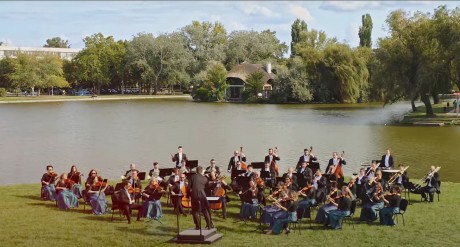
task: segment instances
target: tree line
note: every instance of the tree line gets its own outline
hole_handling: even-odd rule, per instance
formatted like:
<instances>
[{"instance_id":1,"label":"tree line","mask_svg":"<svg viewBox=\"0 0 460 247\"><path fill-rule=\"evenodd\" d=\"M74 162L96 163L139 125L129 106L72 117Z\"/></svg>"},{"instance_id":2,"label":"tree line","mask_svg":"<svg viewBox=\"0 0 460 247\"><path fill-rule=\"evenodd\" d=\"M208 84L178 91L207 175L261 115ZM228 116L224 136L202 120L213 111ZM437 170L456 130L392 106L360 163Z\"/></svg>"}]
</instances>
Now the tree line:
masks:
<instances>
[{"instance_id":1,"label":"tree line","mask_svg":"<svg viewBox=\"0 0 460 247\"><path fill-rule=\"evenodd\" d=\"M174 32L155 35L148 33L138 33L130 40L117 40L99 33L84 38L85 48L71 61L60 61L53 57L33 58L23 53L16 59L7 58L0 61L0 88L31 88L44 89L56 87L93 88L98 94L102 88L138 87L143 94L155 94L164 89L179 85L184 89L193 88L194 99L206 101L223 101L225 97L227 71L245 61L257 64L272 63L274 76L272 96L266 101L277 103L290 102L323 102L346 103L377 101L391 103L401 100L410 100L415 111L415 101L420 99L425 105L428 115L432 115L431 98L435 104L440 101L438 95L460 87L460 8L450 10L441 5L431 13L416 12L412 14L401 10L392 11L387 17L385 25L390 35L378 39L373 49L371 43L372 19L369 14L363 15L359 31L360 45L354 47L327 36L325 32L309 28L305 21L295 20L291 27L291 47L279 41L274 31L266 30L260 32L239 30L228 33L222 23L200 22L196 21ZM262 91L262 77L259 72L249 76L243 96L246 101L258 101L257 94ZM45 47L70 47L68 42L54 38L47 40ZM291 53L291 57L284 57L290 47Z\"/></svg>"}]
</instances>

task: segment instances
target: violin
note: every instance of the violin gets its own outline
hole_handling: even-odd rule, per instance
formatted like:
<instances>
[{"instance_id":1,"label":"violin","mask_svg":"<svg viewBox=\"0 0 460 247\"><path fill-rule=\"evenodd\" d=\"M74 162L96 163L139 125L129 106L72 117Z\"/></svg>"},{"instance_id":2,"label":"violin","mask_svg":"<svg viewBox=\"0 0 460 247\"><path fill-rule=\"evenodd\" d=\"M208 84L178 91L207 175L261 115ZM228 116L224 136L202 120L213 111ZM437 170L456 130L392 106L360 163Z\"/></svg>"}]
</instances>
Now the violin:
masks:
<instances>
[{"instance_id":1,"label":"violin","mask_svg":"<svg viewBox=\"0 0 460 247\"><path fill-rule=\"evenodd\" d=\"M74 185L76 182L71 179L65 179L64 182L66 188L71 189Z\"/></svg>"},{"instance_id":2,"label":"violin","mask_svg":"<svg viewBox=\"0 0 460 247\"><path fill-rule=\"evenodd\" d=\"M128 189L128 193L132 194L135 193L140 193L141 192L140 188L136 187L137 188L133 188L131 185Z\"/></svg>"},{"instance_id":3,"label":"violin","mask_svg":"<svg viewBox=\"0 0 460 247\"><path fill-rule=\"evenodd\" d=\"M307 193L310 189L314 187L313 185L308 185L306 186L299 191L299 192L303 193Z\"/></svg>"},{"instance_id":4,"label":"violin","mask_svg":"<svg viewBox=\"0 0 460 247\"><path fill-rule=\"evenodd\" d=\"M98 180L95 184L96 187L103 187L107 186L107 181L104 181L101 176L98 176L97 178Z\"/></svg>"},{"instance_id":5,"label":"violin","mask_svg":"<svg viewBox=\"0 0 460 247\"><path fill-rule=\"evenodd\" d=\"M264 181L263 179L259 177L259 178L256 179L256 182L258 186L263 187L265 186Z\"/></svg>"}]
</instances>

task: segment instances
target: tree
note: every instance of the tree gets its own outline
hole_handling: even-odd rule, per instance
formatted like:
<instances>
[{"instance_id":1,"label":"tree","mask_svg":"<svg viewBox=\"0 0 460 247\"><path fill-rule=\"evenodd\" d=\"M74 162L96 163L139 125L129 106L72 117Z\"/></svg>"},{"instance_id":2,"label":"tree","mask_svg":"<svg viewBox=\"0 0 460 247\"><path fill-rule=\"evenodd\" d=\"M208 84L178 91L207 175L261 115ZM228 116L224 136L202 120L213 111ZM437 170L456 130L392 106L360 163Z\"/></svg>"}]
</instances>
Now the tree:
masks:
<instances>
[{"instance_id":1,"label":"tree","mask_svg":"<svg viewBox=\"0 0 460 247\"><path fill-rule=\"evenodd\" d=\"M62 60L58 56L48 55L38 60L38 71L40 78L40 86L43 88L51 88L51 94L53 94L53 88L56 87L61 88L65 88L70 86L64 77Z\"/></svg>"},{"instance_id":2,"label":"tree","mask_svg":"<svg viewBox=\"0 0 460 247\"><path fill-rule=\"evenodd\" d=\"M373 25L371 16L369 15L371 14L364 14L366 15L362 15L362 25L359 29L359 33L358 33L360 40L360 46L363 47L371 47L372 41L371 37Z\"/></svg>"},{"instance_id":3,"label":"tree","mask_svg":"<svg viewBox=\"0 0 460 247\"><path fill-rule=\"evenodd\" d=\"M11 75L14 71L15 67L16 59L10 57L6 57L6 58L0 60L0 87L7 88L11 88L13 84L13 82L10 77Z\"/></svg>"},{"instance_id":4,"label":"tree","mask_svg":"<svg viewBox=\"0 0 460 247\"><path fill-rule=\"evenodd\" d=\"M54 37L50 39L48 39L47 38L46 43L43 47L61 48L70 48L70 45L68 40L63 40L59 37Z\"/></svg>"},{"instance_id":5,"label":"tree","mask_svg":"<svg viewBox=\"0 0 460 247\"><path fill-rule=\"evenodd\" d=\"M208 63L206 70L202 71L197 77L201 84L197 92L195 99L203 101L223 101L225 98L225 93L228 86L226 81L227 79L227 71L222 63L216 61L212 61Z\"/></svg>"},{"instance_id":6,"label":"tree","mask_svg":"<svg viewBox=\"0 0 460 247\"><path fill-rule=\"evenodd\" d=\"M264 74L260 71L255 71L247 77L244 91L243 92L243 100L246 101L252 102L257 100L258 98L258 94L262 92L263 90L264 83L265 83L263 79L264 78Z\"/></svg>"},{"instance_id":7,"label":"tree","mask_svg":"<svg viewBox=\"0 0 460 247\"><path fill-rule=\"evenodd\" d=\"M14 72L10 76L12 82L12 87L17 88L30 88L33 94L36 87L41 87L40 82L41 82L38 70L39 67L37 58L34 56L21 53L20 52L17 56L17 61L14 67Z\"/></svg>"},{"instance_id":8,"label":"tree","mask_svg":"<svg viewBox=\"0 0 460 247\"><path fill-rule=\"evenodd\" d=\"M309 70L305 67L307 66L300 57L294 57L289 60L287 67L280 69L276 79L276 87L273 89L275 93L271 96L275 98L280 97L276 100L283 102L292 101L304 103L312 100L313 96L310 85L310 75Z\"/></svg>"},{"instance_id":9,"label":"tree","mask_svg":"<svg viewBox=\"0 0 460 247\"><path fill-rule=\"evenodd\" d=\"M293 57L297 55L296 48L295 49L296 44L300 43L301 41L301 33L305 31L307 31L307 25L305 21L298 19L296 19L292 25L291 28L291 40L292 38L291 45L291 57Z\"/></svg>"}]
</instances>

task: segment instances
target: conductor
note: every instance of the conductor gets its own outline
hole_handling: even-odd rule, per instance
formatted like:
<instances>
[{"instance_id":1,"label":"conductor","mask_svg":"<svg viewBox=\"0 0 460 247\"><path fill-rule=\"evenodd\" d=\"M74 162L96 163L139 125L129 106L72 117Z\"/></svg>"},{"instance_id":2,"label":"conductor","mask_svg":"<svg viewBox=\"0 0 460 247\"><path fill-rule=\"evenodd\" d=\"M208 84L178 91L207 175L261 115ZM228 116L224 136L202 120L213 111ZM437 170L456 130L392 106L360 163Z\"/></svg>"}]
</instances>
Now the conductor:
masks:
<instances>
[{"instance_id":1,"label":"conductor","mask_svg":"<svg viewBox=\"0 0 460 247\"><path fill-rule=\"evenodd\" d=\"M198 166L196 170L197 173L191 177L190 176L188 190L188 195L191 195L191 202L193 219L195 224L195 229L198 230L200 229L200 212L202 212L206 221L206 229L214 228L211 217L209 204L206 197L205 189L209 189L209 183L207 178L203 175L204 171L202 166Z\"/></svg>"}]
</instances>

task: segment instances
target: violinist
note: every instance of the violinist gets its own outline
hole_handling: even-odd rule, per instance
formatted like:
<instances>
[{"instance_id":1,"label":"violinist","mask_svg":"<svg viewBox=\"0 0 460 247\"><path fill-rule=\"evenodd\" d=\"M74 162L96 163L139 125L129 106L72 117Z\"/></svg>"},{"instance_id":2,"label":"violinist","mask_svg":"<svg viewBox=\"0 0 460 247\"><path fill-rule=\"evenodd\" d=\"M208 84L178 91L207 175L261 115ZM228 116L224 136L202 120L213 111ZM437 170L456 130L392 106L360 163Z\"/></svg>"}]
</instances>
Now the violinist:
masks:
<instances>
[{"instance_id":1,"label":"violinist","mask_svg":"<svg viewBox=\"0 0 460 247\"><path fill-rule=\"evenodd\" d=\"M103 179L99 176L97 176L97 172L95 170L91 170L90 174L91 178L90 180L91 182L87 192L92 209L92 213L95 215L102 215L108 213L107 201L106 198L105 191L107 187L107 183L105 183Z\"/></svg>"},{"instance_id":2,"label":"violinist","mask_svg":"<svg viewBox=\"0 0 460 247\"><path fill-rule=\"evenodd\" d=\"M285 203L282 204L276 200L274 204L280 208L282 213L275 217L272 225L270 225L269 230L266 234L279 234L284 228L287 234L291 231L287 227L289 222L293 222L297 221L298 196L296 192L291 190L287 193L287 197L284 198Z\"/></svg>"},{"instance_id":3,"label":"violinist","mask_svg":"<svg viewBox=\"0 0 460 247\"><path fill-rule=\"evenodd\" d=\"M351 178L350 176L350 180L348 184L347 185L347 186L350 190L354 198L356 198L356 177L352 176Z\"/></svg>"},{"instance_id":4,"label":"violinist","mask_svg":"<svg viewBox=\"0 0 460 247\"><path fill-rule=\"evenodd\" d=\"M131 224L131 211L134 210L138 210L137 221L140 221L140 219L143 213L143 206L135 203L135 199L133 198L129 192L129 189L133 187L132 186L131 182L128 180L123 180L122 184L123 183L124 187L120 192L119 207L123 210L125 215L127 216L128 224Z\"/></svg>"},{"instance_id":5,"label":"violinist","mask_svg":"<svg viewBox=\"0 0 460 247\"><path fill-rule=\"evenodd\" d=\"M57 175L53 170L53 166L49 165L46 166L47 172L42 176L41 180L42 188L42 198L49 200L54 201L56 200L55 195L56 197L56 191L55 186L54 184L57 177Z\"/></svg>"},{"instance_id":6,"label":"violinist","mask_svg":"<svg viewBox=\"0 0 460 247\"><path fill-rule=\"evenodd\" d=\"M330 159L329 160L328 165L326 169L326 173L329 177L329 180L332 181L337 181L339 186L344 183L343 182L344 178L343 177L343 173L341 177L336 175L337 174L336 170L338 169L338 171L339 171L343 169L342 166L347 164L343 156L339 157L337 152L333 152L332 155L334 156Z\"/></svg>"},{"instance_id":7,"label":"violinist","mask_svg":"<svg viewBox=\"0 0 460 247\"><path fill-rule=\"evenodd\" d=\"M330 192L326 197L326 204L325 204L319 208L315 219L316 222L322 224L326 223L329 212L333 210L337 210L337 205L336 205L330 202L337 197L338 197L338 188L336 180L331 182L331 187Z\"/></svg>"},{"instance_id":8,"label":"violinist","mask_svg":"<svg viewBox=\"0 0 460 247\"><path fill-rule=\"evenodd\" d=\"M298 190L298 188L297 184L292 181L290 177L286 176L284 180L284 185L287 190L291 190L296 191ZM296 177L294 176L293 176L294 178Z\"/></svg>"},{"instance_id":9,"label":"violinist","mask_svg":"<svg viewBox=\"0 0 460 247\"><path fill-rule=\"evenodd\" d=\"M250 180L249 185L249 189L243 192L241 191L240 190L239 195L242 201L242 204L240 210L240 218L245 219L257 218L256 217L256 213L259 208L259 205L262 200L259 193L258 192L257 184L254 180Z\"/></svg>"},{"instance_id":10,"label":"violinist","mask_svg":"<svg viewBox=\"0 0 460 247\"><path fill-rule=\"evenodd\" d=\"M215 159L211 159L210 162L210 166L207 167L205 171L205 173L210 173L212 169L215 169L216 171L216 175L220 175L220 169L217 165L216 167L216 163Z\"/></svg>"},{"instance_id":11,"label":"violinist","mask_svg":"<svg viewBox=\"0 0 460 247\"><path fill-rule=\"evenodd\" d=\"M401 189L398 185L396 185L391 188L391 191L389 195L385 195L384 197L384 201L387 205L388 206L384 208L379 211L380 224L385 225L394 226L395 224L393 219L393 215L398 212L399 212L399 208L401 200L401 195L400 197Z\"/></svg>"},{"instance_id":12,"label":"violinist","mask_svg":"<svg viewBox=\"0 0 460 247\"><path fill-rule=\"evenodd\" d=\"M132 176L128 179L130 182L132 186L132 188L130 191L132 198L136 200L137 203L139 199L142 195L141 196L142 187L142 183L138 176L138 172L137 170L133 170L132 172Z\"/></svg>"},{"instance_id":13,"label":"violinist","mask_svg":"<svg viewBox=\"0 0 460 247\"><path fill-rule=\"evenodd\" d=\"M311 184L313 175L312 170L308 167L308 163L305 161L304 160L301 164L301 165L297 170L297 174L301 174L300 178L298 182L299 187L304 187L308 184L307 183Z\"/></svg>"},{"instance_id":14,"label":"violinist","mask_svg":"<svg viewBox=\"0 0 460 247\"><path fill-rule=\"evenodd\" d=\"M72 193L72 191L68 188L73 185L74 181L67 178L67 174L66 173L62 173L59 178L59 179L56 184L56 190L57 194L56 197L58 208L66 210L68 210L72 208L78 207L78 199L76 195Z\"/></svg>"},{"instance_id":15,"label":"violinist","mask_svg":"<svg viewBox=\"0 0 460 247\"><path fill-rule=\"evenodd\" d=\"M163 178L159 176L160 174L159 163L157 162L153 162L153 170L152 168L149 172L149 175L150 179L154 178L158 180L158 181L160 184L163 180Z\"/></svg>"},{"instance_id":16,"label":"violinist","mask_svg":"<svg viewBox=\"0 0 460 247\"><path fill-rule=\"evenodd\" d=\"M335 230L340 229L342 228L341 223L341 219L345 217L346 216L350 215L350 212L352 201L354 198L348 186L343 186L341 190L341 195L338 201L332 201L330 202L336 206L337 206L337 210L333 210L329 212L328 219L328 223L325 224L330 224L330 227Z\"/></svg>"},{"instance_id":17,"label":"violinist","mask_svg":"<svg viewBox=\"0 0 460 247\"><path fill-rule=\"evenodd\" d=\"M143 204L143 211L147 219L149 219L153 218L154 220L158 220L163 217L161 205L160 200L162 196L165 192L164 188L159 185L159 181L155 178L153 178L149 181L149 185L145 187L144 191L142 193L143 199L144 197Z\"/></svg>"},{"instance_id":18,"label":"violinist","mask_svg":"<svg viewBox=\"0 0 460 247\"><path fill-rule=\"evenodd\" d=\"M171 154L172 162L175 162L175 166L180 169L184 167L182 167L182 162L183 160L187 161L188 160L186 155L187 154L183 153L183 149L182 146L178 146L178 153L176 153L173 157Z\"/></svg>"},{"instance_id":19,"label":"violinist","mask_svg":"<svg viewBox=\"0 0 460 247\"><path fill-rule=\"evenodd\" d=\"M260 203L261 204L265 206L266 205L264 189L265 189L265 184L264 179L262 179L260 175L260 171L256 171L255 174L254 180L256 183L258 188L258 192L260 195L260 196L262 199Z\"/></svg>"},{"instance_id":20,"label":"violinist","mask_svg":"<svg viewBox=\"0 0 460 247\"><path fill-rule=\"evenodd\" d=\"M81 176L83 176L84 175L80 173L75 165L72 165L71 168L70 172L67 175L68 179L72 180L73 181L73 185L71 189L71 191L78 197L76 198L81 198L83 197L81 185Z\"/></svg>"},{"instance_id":21,"label":"violinist","mask_svg":"<svg viewBox=\"0 0 460 247\"><path fill-rule=\"evenodd\" d=\"M278 157L276 150L274 153L274 150L271 148L269 148L268 151L268 155L264 157L264 162L266 163L269 162L274 169L276 174L278 172L277 169L276 161L279 161L280 159L279 155Z\"/></svg>"},{"instance_id":22,"label":"violinist","mask_svg":"<svg viewBox=\"0 0 460 247\"><path fill-rule=\"evenodd\" d=\"M208 196L218 196L221 204L222 214L223 219L226 219L227 215L227 209L226 211L227 206L227 202L229 202L229 199L227 195L227 190L231 190L231 187L224 181L225 177L219 176L221 175L216 175L216 173L214 170L209 173L209 189L207 193ZM218 190L223 189L220 191ZM211 206L212 208L212 203Z\"/></svg>"},{"instance_id":23,"label":"violinist","mask_svg":"<svg viewBox=\"0 0 460 247\"><path fill-rule=\"evenodd\" d=\"M236 164L240 161L246 162L246 157L244 153L242 152L241 153L237 150L234 151L234 156L233 156L230 158L227 170L230 173L237 168L238 164ZM242 150L242 148L240 149Z\"/></svg>"},{"instance_id":24,"label":"violinist","mask_svg":"<svg viewBox=\"0 0 460 247\"><path fill-rule=\"evenodd\" d=\"M293 190L297 191L298 185L297 180L297 176L293 173L295 168L289 167L287 173L283 174L283 181L287 184L286 179L289 178L291 183L295 188L288 188Z\"/></svg>"},{"instance_id":25,"label":"violinist","mask_svg":"<svg viewBox=\"0 0 460 247\"><path fill-rule=\"evenodd\" d=\"M306 148L304 150L304 155L300 156L298 162L296 166L296 170L297 170L301 167L303 162L307 162L307 164L311 164L312 162L317 160L317 158L312 154L310 149Z\"/></svg>"},{"instance_id":26,"label":"violinist","mask_svg":"<svg viewBox=\"0 0 460 247\"><path fill-rule=\"evenodd\" d=\"M367 200L363 201L363 204L359 220L368 222L369 223L376 220L378 216L377 215L376 211L382 209L384 205L383 197L384 193L383 187L380 182L376 182L374 186L368 201Z\"/></svg>"},{"instance_id":27,"label":"violinist","mask_svg":"<svg viewBox=\"0 0 460 247\"><path fill-rule=\"evenodd\" d=\"M182 201L182 197L184 196L182 192L184 186L188 186L188 182L185 174L180 174L179 177L179 181L175 182L171 185L170 192L171 190L172 201L174 208L174 212L177 214L182 214L185 216L187 215L183 209L181 201Z\"/></svg>"},{"instance_id":28,"label":"violinist","mask_svg":"<svg viewBox=\"0 0 460 247\"><path fill-rule=\"evenodd\" d=\"M303 199L299 201L299 208L303 208L305 213L306 210L307 211L307 215L309 215L310 209L310 207L315 205L317 203L316 198L315 187L309 182L308 181L305 187L304 187L298 192L299 196L303 197Z\"/></svg>"}]
</instances>

